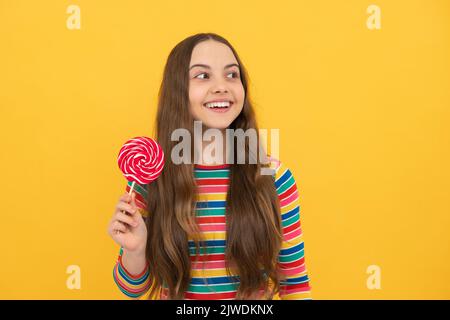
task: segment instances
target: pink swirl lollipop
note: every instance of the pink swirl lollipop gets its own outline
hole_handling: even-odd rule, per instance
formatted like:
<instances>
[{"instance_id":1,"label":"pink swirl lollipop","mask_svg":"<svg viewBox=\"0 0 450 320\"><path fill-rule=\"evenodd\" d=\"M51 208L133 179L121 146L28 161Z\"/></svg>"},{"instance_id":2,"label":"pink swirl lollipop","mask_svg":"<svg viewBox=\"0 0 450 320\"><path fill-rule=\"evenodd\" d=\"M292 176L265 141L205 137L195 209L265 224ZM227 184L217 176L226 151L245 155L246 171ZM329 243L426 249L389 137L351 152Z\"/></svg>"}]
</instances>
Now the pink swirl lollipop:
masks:
<instances>
[{"instance_id":1,"label":"pink swirl lollipop","mask_svg":"<svg viewBox=\"0 0 450 320\"><path fill-rule=\"evenodd\" d=\"M136 182L142 184L147 184L158 178L162 171L164 166L164 154L160 145L153 139L146 137L136 137L129 140L121 147L118 157L118 164L126 179L133 182L129 192L130 195Z\"/></svg>"}]
</instances>

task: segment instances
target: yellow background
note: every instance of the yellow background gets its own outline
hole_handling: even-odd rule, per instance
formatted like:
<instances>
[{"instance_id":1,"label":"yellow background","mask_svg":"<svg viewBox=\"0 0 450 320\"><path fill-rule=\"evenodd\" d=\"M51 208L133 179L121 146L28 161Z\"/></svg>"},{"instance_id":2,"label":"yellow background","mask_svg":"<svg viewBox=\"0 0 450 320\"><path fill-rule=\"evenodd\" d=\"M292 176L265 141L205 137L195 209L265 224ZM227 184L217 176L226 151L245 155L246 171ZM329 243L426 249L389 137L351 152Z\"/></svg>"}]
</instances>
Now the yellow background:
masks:
<instances>
[{"instance_id":1,"label":"yellow background","mask_svg":"<svg viewBox=\"0 0 450 320\"><path fill-rule=\"evenodd\" d=\"M250 74L251 88L261 128L280 128L280 158L293 172L299 186L307 266L315 299L450 299L449 247L450 135L450 69L449 60L450 2L445 0L374 1L125 1L36 1L0 0L0 11L1 205L1 225L0 299L126 299L113 282L112 271L119 249L105 231L119 197L124 192L125 181L117 165L117 154L122 144L131 137L152 134L157 94L167 54L179 41L197 32L215 32L225 37L235 46ZM369 30L366 26L367 6L377 4L381 10L381 30ZM69 30L66 26L68 5L77 4L81 10L81 30ZM81 269L81 289L69 290L66 286L68 265L78 265ZM381 267L381 290L369 290L366 285L368 265Z\"/></svg>"}]
</instances>

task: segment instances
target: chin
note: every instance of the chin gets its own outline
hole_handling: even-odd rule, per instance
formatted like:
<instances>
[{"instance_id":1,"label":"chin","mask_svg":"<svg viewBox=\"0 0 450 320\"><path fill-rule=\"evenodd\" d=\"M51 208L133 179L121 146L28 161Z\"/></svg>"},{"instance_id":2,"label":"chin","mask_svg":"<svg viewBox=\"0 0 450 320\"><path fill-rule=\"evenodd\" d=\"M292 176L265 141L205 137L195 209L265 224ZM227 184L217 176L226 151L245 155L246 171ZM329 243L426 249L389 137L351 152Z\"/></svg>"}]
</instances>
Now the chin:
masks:
<instances>
[{"instance_id":1,"label":"chin","mask_svg":"<svg viewBox=\"0 0 450 320\"><path fill-rule=\"evenodd\" d=\"M229 114L226 118L222 115L219 115L216 119L213 118L212 119L210 115L208 115L200 118L204 118L205 120L200 119L204 125L208 128L213 128L221 130L222 129L227 129L236 117L230 117L230 115Z\"/></svg>"},{"instance_id":2,"label":"chin","mask_svg":"<svg viewBox=\"0 0 450 320\"><path fill-rule=\"evenodd\" d=\"M221 130L222 129L227 129L229 127L230 123L226 122L228 123L204 123L207 128L212 128Z\"/></svg>"}]
</instances>

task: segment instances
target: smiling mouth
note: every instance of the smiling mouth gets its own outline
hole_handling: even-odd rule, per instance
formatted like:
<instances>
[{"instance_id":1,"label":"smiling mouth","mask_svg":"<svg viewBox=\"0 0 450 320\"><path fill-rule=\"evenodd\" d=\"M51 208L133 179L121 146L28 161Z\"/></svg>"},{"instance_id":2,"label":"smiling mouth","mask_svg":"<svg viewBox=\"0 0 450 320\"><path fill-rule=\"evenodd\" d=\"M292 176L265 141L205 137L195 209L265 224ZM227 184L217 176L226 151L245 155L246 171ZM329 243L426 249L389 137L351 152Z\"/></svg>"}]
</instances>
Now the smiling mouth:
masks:
<instances>
[{"instance_id":1,"label":"smiling mouth","mask_svg":"<svg viewBox=\"0 0 450 320\"><path fill-rule=\"evenodd\" d=\"M233 103L232 101L226 101L228 102L224 102L204 103L203 106L208 109L214 112L223 113L228 111L232 107Z\"/></svg>"}]
</instances>

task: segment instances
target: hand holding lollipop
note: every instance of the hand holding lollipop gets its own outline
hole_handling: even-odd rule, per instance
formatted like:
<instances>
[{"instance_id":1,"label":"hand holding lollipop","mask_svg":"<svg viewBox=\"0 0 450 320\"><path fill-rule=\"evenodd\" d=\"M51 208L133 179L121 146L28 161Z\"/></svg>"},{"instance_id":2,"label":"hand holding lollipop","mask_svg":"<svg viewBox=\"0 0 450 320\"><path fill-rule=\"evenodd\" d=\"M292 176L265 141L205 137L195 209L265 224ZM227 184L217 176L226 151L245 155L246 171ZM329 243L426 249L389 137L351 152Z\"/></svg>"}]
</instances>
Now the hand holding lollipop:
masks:
<instances>
[{"instance_id":1,"label":"hand holding lollipop","mask_svg":"<svg viewBox=\"0 0 450 320\"><path fill-rule=\"evenodd\" d=\"M148 184L155 180L162 172L164 165L164 154L159 144L151 138L143 137L136 137L127 141L120 150L118 157L118 164L126 179L133 182L129 192L120 198L116 211L110 224L109 231L110 234L116 242L129 251L139 251L146 239L146 227L140 214L136 214L135 193L132 193L136 183L141 184Z\"/></svg>"}]
</instances>

